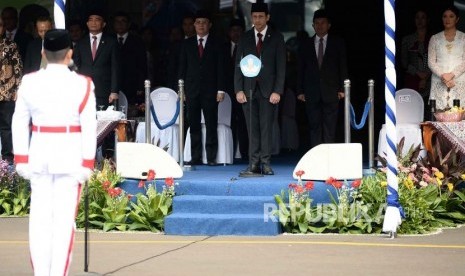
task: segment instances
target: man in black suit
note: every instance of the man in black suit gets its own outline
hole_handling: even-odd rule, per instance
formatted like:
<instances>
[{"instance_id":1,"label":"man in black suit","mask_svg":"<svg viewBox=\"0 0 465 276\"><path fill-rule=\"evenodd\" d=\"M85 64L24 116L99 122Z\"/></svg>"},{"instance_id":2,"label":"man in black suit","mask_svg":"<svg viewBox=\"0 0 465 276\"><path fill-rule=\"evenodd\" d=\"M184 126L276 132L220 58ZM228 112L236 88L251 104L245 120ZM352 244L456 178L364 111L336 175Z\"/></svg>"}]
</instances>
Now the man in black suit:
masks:
<instances>
[{"instance_id":1,"label":"man in black suit","mask_svg":"<svg viewBox=\"0 0 465 276\"><path fill-rule=\"evenodd\" d=\"M18 28L18 13L15 7L5 7L2 11L1 16L3 20L5 29L6 29L5 35L8 39L13 41L17 44L19 52L21 56L22 61L24 64L28 44L33 38L31 35Z\"/></svg>"},{"instance_id":2,"label":"man in black suit","mask_svg":"<svg viewBox=\"0 0 465 276\"><path fill-rule=\"evenodd\" d=\"M232 100L231 128L233 136L234 152L236 152L238 146L242 158L245 160L248 158L248 142L247 129L244 114L242 109L242 105L235 100L234 79L235 68L237 67L236 61L237 49L239 41L244 32L245 27L243 21L239 19L232 19L229 26L228 36L229 40L224 45L224 54L226 62L225 71L227 86L226 91L230 96Z\"/></svg>"},{"instance_id":3,"label":"man in black suit","mask_svg":"<svg viewBox=\"0 0 465 276\"><path fill-rule=\"evenodd\" d=\"M319 10L314 13L313 24L316 34L312 37L308 39L300 49L299 57L298 84L298 99L305 102L310 131L310 146L313 147L323 143L334 143L335 140L339 100L344 97L343 82L348 77L347 68L345 44L343 40L336 36L328 34L331 24L326 10Z\"/></svg>"},{"instance_id":4,"label":"man in black suit","mask_svg":"<svg viewBox=\"0 0 465 276\"><path fill-rule=\"evenodd\" d=\"M196 30L196 35L189 38L183 41L180 57L179 72L179 78L185 80L185 87L187 110L187 114L190 126L192 164L201 164L202 150L201 113L202 109L204 114L206 129L206 141L205 145L207 157L208 165L212 166L216 164L216 158L218 146L217 130L218 116L218 103L224 99L224 81L222 44L209 33L212 24L208 12L201 10L197 12L194 25Z\"/></svg>"},{"instance_id":5,"label":"man in black suit","mask_svg":"<svg viewBox=\"0 0 465 276\"><path fill-rule=\"evenodd\" d=\"M89 30L89 34L84 36L75 46L73 50L73 59L79 73L91 77L95 86L95 92L97 105L105 107L117 100L120 89L119 81L120 73L120 68L118 43L115 37L102 31L106 25L103 11L97 10L90 12L88 17L87 26Z\"/></svg>"},{"instance_id":6,"label":"man in black suit","mask_svg":"<svg viewBox=\"0 0 465 276\"><path fill-rule=\"evenodd\" d=\"M25 60L23 68L24 74L36 71L42 68L45 68L47 63L45 58L42 57L43 41L45 34L48 30L52 29L52 19L48 16L42 16L38 17L35 23L35 30L38 36L28 44Z\"/></svg>"},{"instance_id":7,"label":"man in black suit","mask_svg":"<svg viewBox=\"0 0 465 276\"><path fill-rule=\"evenodd\" d=\"M115 14L113 25L117 36L118 44L120 48L120 62L122 75L121 84L121 90L125 93L129 104L143 103L144 99L144 82L147 77L147 60L146 51L144 43L140 37L134 34L129 32L130 26L131 24L129 15L126 13L121 11Z\"/></svg>"},{"instance_id":8,"label":"man in black suit","mask_svg":"<svg viewBox=\"0 0 465 276\"><path fill-rule=\"evenodd\" d=\"M266 175L273 175L274 173L270 165L272 145L272 127L280 98L284 90L286 63L286 55L284 39L280 33L270 28L267 24L270 18L267 4L257 0L257 3L252 4L251 14L254 27L243 35L239 43L237 53L236 64L239 64L242 58L250 54L255 55L261 59L262 65L259 75L255 78L247 78L243 76L239 66L236 66L235 73L235 88L237 101L242 104L251 143L249 146L249 151L250 159L248 168L240 174L244 176L262 173Z\"/></svg>"}]
</instances>

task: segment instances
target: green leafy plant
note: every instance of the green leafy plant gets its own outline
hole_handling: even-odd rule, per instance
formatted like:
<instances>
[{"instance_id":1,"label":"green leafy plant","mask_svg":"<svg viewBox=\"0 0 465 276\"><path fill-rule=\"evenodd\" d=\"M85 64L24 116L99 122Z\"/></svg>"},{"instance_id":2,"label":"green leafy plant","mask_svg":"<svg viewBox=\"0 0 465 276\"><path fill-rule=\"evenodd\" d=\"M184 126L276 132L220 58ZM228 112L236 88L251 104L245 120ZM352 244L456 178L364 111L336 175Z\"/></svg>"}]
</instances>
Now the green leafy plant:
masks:
<instances>
[{"instance_id":1,"label":"green leafy plant","mask_svg":"<svg viewBox=\"0 0 465 276\"><path fill-rule=\"evenodd\" d=\"M107 231L117 229L122 231L127 230L127 214L129 211L129 199L132 195L128 195L122 190L115 186L125 180L120 175L116 173L115 164L110 160L105 159L102 163L102 169L96 169L89 179L88 184L89 216L89 221L92 226ZM84 227L85 223L84 209L85 207L85 195L81 197L78 215L76 220L78 227Z\"/></svg>"},{"instance_id":2,"label":"green leafy plant","mask_svg":"<svg viewBox=\"0 0 465 276\"><path fill-rule=\"evenodd\" d=\"M154 232L159 232L164 230L164 219L172 210L172 201L175 194L175 183L173 178L169 178L165 179L165 183L161 192L156 192L155 173L153 170L149 170L148 174L147 181L140 180L139 188L145 187L146 194L138 193L136 196L136 203L131 202L132 209L129 214L129 218L132 222L130 226L130 230L148 230Z\"/></svg>"},{"instance_id":3,"label":"green leafy plant","mask_svg":"<svg viewBox=\"0 0 465 276\"><path fill-rule=\"evenodd\" d=\"M314 182L309 181L303 184L302 180L302 176L305 172L302 170L298 170L296 174L298 178L298 182L289 184L288 195L283 190L280 195L275 195L275 199L278 205L278 209L273 214L278 216L278 218L285 231L291 233L307 233L309 230L309 222L312 216L312 210L311 206L312 200L309 196L309 192L314 189Z\"/></svg>"},{"instance_id":4,"label":"green leafy plant","mask_svg":"<svg viewBox=\"0 0 465 276\"><path fill-rule=\"evenodd\" d=\"M0 160L0 216L24 216L29 213L30 197L30 188L29 181L25 179L20 176L14 171L13 167L9 165L7 161Z\"/></svg>"}]
</instances>

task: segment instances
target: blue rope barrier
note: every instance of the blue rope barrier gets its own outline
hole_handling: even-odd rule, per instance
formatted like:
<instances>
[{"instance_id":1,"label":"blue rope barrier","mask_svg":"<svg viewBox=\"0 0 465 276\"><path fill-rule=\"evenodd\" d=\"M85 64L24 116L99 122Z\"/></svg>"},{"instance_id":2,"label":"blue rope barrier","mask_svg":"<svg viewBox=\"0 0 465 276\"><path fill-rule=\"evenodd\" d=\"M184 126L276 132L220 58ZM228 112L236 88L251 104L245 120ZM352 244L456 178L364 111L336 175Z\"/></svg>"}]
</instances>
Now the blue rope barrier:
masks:
<instances>
[{"instance_id":1,"label":"blue rope barrier","mask_svg":"<svg viewBox=\"0 0 465 276\"><path fill-rule=\"evenodd\" d=\"M359 124L356 123L355 118L355 113L352 104L350 106L350 110L351 118L350 123L351 121L351 126L356 129L359 130L365 125L366 121L371 105L371 104L368 100L365 104L364 111L361 120Z\"/></svg>"},{"instance_id":2,"label":"blue rope barrier","mask_svg":"<svg viewBox=\"0 0 465 276\"><path fill-rule=\"evenodd\" d=\"M152 104L150 104L150 111L157 127L161 130L165 129L175 124L177 118L179 114L180 108L180 100L178 99L176 107L176 111L171 121L164 125L161 125L156 115L154 108Z\"/></svg>"}]
</instances>

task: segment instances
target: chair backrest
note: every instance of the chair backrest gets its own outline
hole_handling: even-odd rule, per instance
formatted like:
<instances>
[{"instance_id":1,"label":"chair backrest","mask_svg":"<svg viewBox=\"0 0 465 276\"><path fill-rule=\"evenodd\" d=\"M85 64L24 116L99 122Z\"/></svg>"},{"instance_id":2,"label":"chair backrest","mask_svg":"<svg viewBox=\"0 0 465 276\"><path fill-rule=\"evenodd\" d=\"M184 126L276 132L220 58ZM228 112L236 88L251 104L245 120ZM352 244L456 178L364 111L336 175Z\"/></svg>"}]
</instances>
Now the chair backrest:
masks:
<instances>
[{"instance_id":1,"label":"chair backrest","mask_svg":"<svg viewBox=\"0 0 465 276\"><path fill-rule=\"evenodd\" d=\"M396 123L406 123L417 124L421 123L424 119L424 104L423 99L419 93L415 90L405 88L407 89L401 89L397 91L395 96L396 106Z\"/></svg>"},{"instance_id":2,"label":"chair backrest","mask_svg":"<svg viewBox=\"0 0 465 276\"><path fill-rule=\"evenodd\" d=\"M232 103L229 94L225 93L225 95L223 101L218 104L218 124L221 124L226 125L230 127L231 125L231 121ZM203 111L202 109L201 118L201 123L205 125L205 120L204 118Z\"/></svg>"},{"instance_id":3,"label":"chair backrest","mask_svg":"<svg viewBox=\"0 0 465 276\"><path fill-rule=\"evenodd\" d=\"M119 106L115 109L122 111L127 117L128 107L128 101L126 95L121 91L120 90L118 97L118 102Z\"/></svg>"},{"instance_id":4,"label":"chair backrest","mask_svg":"<svg viewBox=\"0 0 465 276\"><path fill-rule=\"evenodd\" d=\"M161 124L165 124L170 122L173 118L176 113L178 98L177 93L169 88L161 87L152 91L150 95L151 100L158 120ZM179 115L175 122L178 123Z\"/></svg>"}]
</instances>

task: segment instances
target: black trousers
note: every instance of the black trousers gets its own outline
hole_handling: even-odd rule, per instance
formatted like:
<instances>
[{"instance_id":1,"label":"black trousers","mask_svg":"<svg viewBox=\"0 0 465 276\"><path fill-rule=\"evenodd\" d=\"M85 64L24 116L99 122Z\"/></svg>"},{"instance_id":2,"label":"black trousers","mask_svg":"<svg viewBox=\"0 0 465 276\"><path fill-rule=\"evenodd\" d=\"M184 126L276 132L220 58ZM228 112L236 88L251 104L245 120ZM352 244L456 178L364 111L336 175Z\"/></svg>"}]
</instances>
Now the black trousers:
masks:
<instances>
[{"instance_id":1,"label":"black trousers","mask_svg":"<svg viewBox=\"0 0 465 276\"><path fill-rule=\"evenodd\" d=\"M312 148L322 143L335 143L336 139L336 129L337 123L339 102L329 103L317 102L319 103L306 102L306 111L309 124L310 138L310 147Z\"/></svg>"},{"instance_id":2,"label":"black trousers","mask_svg":"<svg viewBox=\"0 0 465 276\"><path fill-rule=\"evenodd\" d=\"M200 96L195 97L187 97L186 99L190 130L192 162L200 162L202 159L202 136L201 115L202 109L204 115L206 130L205 144L207 159L208 162L216 162L218 147L217 127L218 123L218 105L216 98Z\"/></svg>"},{"instance_id":3,"label":"black trousers","mask_svg":"<svg viewBox=\"0 0 465 276\"><path fill-rule=\"evenodd\" d=\"M250 99L250 95L247 95L247 102L243 104L244 115L250 139L249 150L250 159L249 163L255 165L264 164L269 166L270 162L272 149L272 127L275 116L275 112L277 112L277 106L270 103L268 98L263 97L257 84L255 91L252 94L252 99Z\"/></svg>"},{"instance_id":4,"label":"black trousers","mask_svg":"<svg viewBox=\"0 0 465 276\"><path fill-rule=\"evenodd\" d=\"M2 149L1 150L2 159L13 163L13 157L14 157L13 153L12 134L11 127L12 121L12 117L14 112L15 106L15 101L0 101L0 136Z\"/></svg>"}]
</instances>

